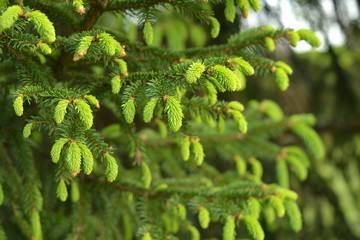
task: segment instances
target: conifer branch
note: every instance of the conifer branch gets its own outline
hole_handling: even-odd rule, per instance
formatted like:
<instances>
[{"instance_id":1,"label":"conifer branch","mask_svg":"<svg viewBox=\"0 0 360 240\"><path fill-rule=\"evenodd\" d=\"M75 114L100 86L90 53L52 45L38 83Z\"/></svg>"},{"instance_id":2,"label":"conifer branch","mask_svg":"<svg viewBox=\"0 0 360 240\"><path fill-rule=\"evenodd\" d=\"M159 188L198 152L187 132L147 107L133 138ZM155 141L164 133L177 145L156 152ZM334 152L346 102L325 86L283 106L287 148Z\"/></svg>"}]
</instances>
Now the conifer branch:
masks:
<instances>
[{"instance_id":1,"label":"conifer branch","mask_svg":"<svg viewBox=\"0 0 360 240\"><path fill-rule=\"evenodd\" d=\"M245 41L238 43L235 42L230 44L231 45L227 44L212 46L210 46L206 48L193 48L186 50L182 52L187 58L190 58L204 56L217 54L220 55L233 55L240 51L240 50L258 45L261 45L265 43L265 38L258 40L249 42ZM270 37L275 40L285 37L287 32L280 32L277 34Z\"/></svg>"},{"instance_id":2,"label":"conifer branch","mask_svg":"<svg viewBox=\"0 0 360 240\"><path fill-rule=\"evenodd\" d=\"M114 5L117 3L110 4L107 8L106 6L105 11L122 11L136 9L145 8L160 4L163 3L167 3L172 1L170 0L151 0L151 1L135 2L130 4L118 5Z\"/></svg>"},{"instance_id":3,"label":"conifer branch","mask_svg":"<svg viewBox=\"0 0 360 240\"><path fill-rule=\"evenodd\" d=\"M276 188L273 190L265 193L243 196L230 197L222 195L216 194L207 193L206 190L203 192L201 188L203 185L191 184L176 184L175 186L176 188L160 191L155 192L150 189L143 188L132 186L125 182L118 181L115 183L110 183L101 179L95 178L88 176L89 179L106 186L110 188L116 189L122 192L130 192L136 195L145 197L153 199L167 199L171 198L174 194L179 196L185 200L188 200L194 197L194 193L180 190L183 187L196 189L197 194L196 195L200 197L205 197L206 201L211 202L217 200L222 200L231 202L242 201L254 198L257 199L268 199L273 196L276 197L281 198L285 197L280 194ZM260 185L243 189L244 192L249 191L265 190L269 188L269 185L264 184ZM233 194L236 195L236 193Z\"/></svg>"},{"instance_id":4,"label":"conifer branch","mask_svg":"<svg viewBox=\"0 0 360 240\"><path fill-rule=\"evenodd\" d=\"M306 178L313 159L322 159L325 153L321 139L313 129L315 118L310 115L294 115L287 118L274 100L250 101L246 107L239 101L220 101L223 93L244 91L247 76L269 74L275 77L275 84L282 90L287 89L293 69L285 63L262 57L262 50L275 51L277 41L285 38L292 47L302 40L316 47L321 43L312 32L306 30L276 29L266 26L242 31L233 35L225 44L208 46L205 41L218 36L222 24L214 16L215 5L226 3L225 16L228 21L234 22L239 7L243 16L247 16L251 8L260 11L260 0L235 1L231 0L195 1L187 0L110 0L73 0L69 3L36 0L11 6L7 0L0 3L0 64L2 93L0 127L3 131L0 137L0 154L6 158L0 169L0 205L15 206L9 225L22 229L29 239L39 240L58 235L62 238L79 238L84 232L90 238L140 239L144 240L171 239L184 229L195 240L202 238L196 225L189 224L191 219L197 219L203 233L213 219L219 219L223 226L223 239L232 240L236 237L236 223L245 224L251 237L262 240L265 236L258 219L263 217L269 222L288 213L293 230L298 231L302 226L300 212L296 204L297 194L290 190L290 174L295 174L300 182ZM289 129L305 147L286 146L278 139ZM56 230L49 228L40 217L52 218L55 213L60 222ZM71 217L66 223L62 223L66 201L72 201ZM262 166L265 159L277 169L275 173ZM53 201L48 196L58 197L58 207L52 208ZM116 27L97 21L101 18L105 23L117 19ZM279 183L268 185L261 181L272 178ZM155 24L159 20L168 22L166 28ZM50 208L42 209L43 197ZM134 35L142 30L143 40ZM0 227L0 237L8 231ZM186 49L189 44L200 47ZM11 232L10 237L18 237L17 233ZM124 208L116 207L119 200ZM97 165L96 158L105 164ZM307 158L306 149L313 158ZM96 222L101 228L92 228ZM132 23L133 19L138 19L138 24ZM118 229L118 221L124 224ZM114 158L115 149L119 159Z\"/></svg>"}]
</instances>

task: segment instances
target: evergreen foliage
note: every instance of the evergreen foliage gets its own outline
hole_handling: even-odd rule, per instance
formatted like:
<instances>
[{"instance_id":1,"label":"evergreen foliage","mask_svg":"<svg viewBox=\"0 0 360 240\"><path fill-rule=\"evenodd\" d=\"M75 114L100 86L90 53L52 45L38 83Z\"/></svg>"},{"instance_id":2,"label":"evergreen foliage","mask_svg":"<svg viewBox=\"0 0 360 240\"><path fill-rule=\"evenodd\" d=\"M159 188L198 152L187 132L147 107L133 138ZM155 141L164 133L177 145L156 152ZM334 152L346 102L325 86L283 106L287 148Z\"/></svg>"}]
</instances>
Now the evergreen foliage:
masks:
<instances>
[{"instance_id":1,"label":"evergreen foliage","mask_svg":"<svg viewBox=\"0 0 360 240\"><path fill-rule=\"evenodd\" d=\"M19 14L22 13L22 8L19 6L15 5L6 9L6 11L4 11L0 18L0 32L4 31L4 30L9 28L12 27L15 22L19 17Z\"/></svg>"},{"instance_id":2,"label":"evergreen foliage","mask_svg":"<svg viewBox=\"0 0 360 240\"><path fill-rule=\"evenodd\" d=\"M244 224L251 239L262 240L265 236L263 227L275 223L274 218L283 218L295 232L302 228L301 213L296 203L298 196L291 188L291 170L301 180L305 180L313 160L321 161L325 154L322 141L312 127L315 119L308 115L286 116L275 102L269 100L244 102L222 100L218 93L231 91L236 94L245 89L249 75L274 77L279 90L286 90L292 70L287 64L261 55L265 50L274 51L279 39L284 38L294 47L301 39L316 47L320 45L318 38L308 30L278 29L267 26L243 30L229 38L228 42L214 45L205 45L179 38L176 31L184 35L191 34L194 39L200 31L213 39L221 34L221 25L214 15L213 9L216 4L224 4L226 20L234 22L237 7L245 19L252 8L256 12L261 10L260 0L160 1L135 0L83 1L1 1L0 30L0 89L1 93L0 142L0 205L5 214L0 214L0 239L33 239L141 239L145 240L182 239L198 240L211 224L221 224L223 232L216 235L226 240L233 240L242 229L236 226ZM299 146L282 144L276 137L293 132L302 142ZM265 165L274 168L277 182L264 182ZM162 19L177 17L167 28L166 36L161 29ZM139 30L143 32L143 39L130 36ZM107 19L116 19L116 26L110 27ZM187 26L192 29L196 25L197 32L187 32ZM163 46L180 46L177 50Z\"/></svg>"}]
</instances>

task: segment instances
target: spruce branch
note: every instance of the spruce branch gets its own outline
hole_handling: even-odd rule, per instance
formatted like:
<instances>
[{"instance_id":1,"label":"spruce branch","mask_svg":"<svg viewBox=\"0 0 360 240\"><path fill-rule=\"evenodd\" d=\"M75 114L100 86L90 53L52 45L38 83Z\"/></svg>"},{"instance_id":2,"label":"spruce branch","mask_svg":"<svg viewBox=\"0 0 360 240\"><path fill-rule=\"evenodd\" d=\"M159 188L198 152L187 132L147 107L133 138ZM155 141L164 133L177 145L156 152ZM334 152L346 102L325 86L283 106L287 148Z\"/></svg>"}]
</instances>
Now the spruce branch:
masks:
<instances>
[{"instance_id":1,"label":"spruce branch","mask_svg":"<svg viewBox=\"0 0 360 240\"><path fill-rule=\"evenodd\" d=\"M244 30L230 37L228 42L218 45L206 45L206 40L217 37L223 25L214 17L215 4L226 4L225 16L229 22L235 21L237 5L245 18L251 9L260 10L260 0L213 0L209 1L171 0L79 0L55 2L35 0L12 6L7 2L1 4L0 29L0 75L2 97L0 125L0 155L5 158L0 169L0 203L7 208L14 206L9 225L22 230L29 239L40 239L50 237L76 239L85 233L89 237L154 240L175 238L184 231L195 240L200 240L199 226L205 230L217 218L223 226L223 239L230 240L236 238L236 224L245 224L251 237L261 240L265 237L259 218L273 224L276 217L289 216L288 222L296 232L302 227L300 211L295 202L299 195L289 189L290 181L303 181L309 173L313 158L321 159L325 153L321 140L314 130L315 118L310 115L294 115L287 118L275 101L250 101L247 106L236 100L226 101L220 100L226 93L243 91L246 87L247 76L271 74L281 91L286 89L293 70L286 63L262 56L265 50L273 51L283 38L294 47L301 39L316 47L320 44L315 35L305 30L277 29L267 26ZM303 146L286 146L281 140L289 135L297 135ZM55 215L59 218L58 228L50 229L45 223ZM71 218L64 222L63 211L72 203ZM262 182L271 178L278 182L270 185ZM145 43L135 34L143 31ZM199 222L198 228L190 221L197 218ZM58 202L53 202L49 196L57 196ZM276 171L268 171L268 167L273 165ZM13 231L9 236L19 236ZM114 20L116 25L106 24ZM190 45L202 47L185 48Z\"/></svg>"},{"instance_id":2,"label":"spruce branch","mask_svg":"<svg viewBox=\"0 0 360 240\"><path fill-rule=\"evenodd\" d=\"M139 2L134 1L133 3L128 4L121 3L123 4L122 6L120 2L113 1L113 3L109 3L111 4L104 10L109 11L123 11L133 9L145 8L149 7L163 3L171 2L171 0L150 0L148 1L137 1Z\"/></svg>"}]
</instances>

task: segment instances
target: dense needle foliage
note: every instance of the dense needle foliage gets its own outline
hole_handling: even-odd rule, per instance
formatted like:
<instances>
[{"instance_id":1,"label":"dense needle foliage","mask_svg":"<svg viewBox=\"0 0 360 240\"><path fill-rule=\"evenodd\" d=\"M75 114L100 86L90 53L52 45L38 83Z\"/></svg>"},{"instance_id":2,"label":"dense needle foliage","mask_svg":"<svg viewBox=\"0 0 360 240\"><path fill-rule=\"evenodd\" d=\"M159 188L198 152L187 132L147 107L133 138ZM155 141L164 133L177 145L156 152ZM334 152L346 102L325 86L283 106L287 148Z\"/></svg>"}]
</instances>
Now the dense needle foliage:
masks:
<instances>
[{"instance_id":1,"label":"dense needle foliage","mask_svg":"<svg viewBox=\"0 0 360 240\"><path fill-rule=\"evenodd\" d=\"M206 42L221 35L221 25L214 15L213 8L223 5L226 20L235 24L240 18L261 10L260 0L172 0L134 0L12 1L0 0L0 89L1 93L0 142L0 239L144 239L199 239L212 238L232 240L238 236L261 240L265 238L264 227L290 228L296 232L302 229L302 217L296 202L298 196L291 188L292 175L301 181L306 179L312 162L322 160L325 154L322 142L312 127L316 120L311 114L285 116L280 107L272 100L241 102L223 100L222 96L230 91L240 95L246 88L246 82L253 75L257 75L277 86L280 92L286 90L293 70L284 62L268 58L266 52L274 51L278 44L288 44L295 47L302 39L314 47L321 45L319 39L309 30L275 29L269 25L248 29L240 29L223 44L211 45ZM282 141L288 136L296 136L297 141ZM273 178L263 179L264 171Z\"/></svg>"}]
</instances>

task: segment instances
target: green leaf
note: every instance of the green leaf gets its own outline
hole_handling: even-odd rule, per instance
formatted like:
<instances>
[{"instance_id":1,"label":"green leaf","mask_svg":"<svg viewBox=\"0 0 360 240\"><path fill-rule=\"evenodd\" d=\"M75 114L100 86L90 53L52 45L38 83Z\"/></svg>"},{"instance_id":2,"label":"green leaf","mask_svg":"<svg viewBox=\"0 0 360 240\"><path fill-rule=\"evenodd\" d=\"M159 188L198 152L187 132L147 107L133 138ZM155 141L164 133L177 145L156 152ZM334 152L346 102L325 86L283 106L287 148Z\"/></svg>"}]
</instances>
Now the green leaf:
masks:
<instances>
[{"instance_id":1,"label":"green leaf","mask_svg":"<svg viewBox=\"0 0 360 240\"><path fill-rule=\"evenodd\" d=\"M317 133L316 134L315 130L306 125L302 123L296 123L295 125L291 127L292 131L301 139L302 139L308 149L313 157L317 160L321 160L324 158L325 154L325 148L323 143L321 139Z\"/></svg>"},{"instance_id":2,"label":"green leaf","mask_svg":"<svg viewBox=\"0 0 360 240\"><path fill-rule=\"evenodd\" d=\"M236 11L235 4L234 0L227 0L226 3L225 10L224 8L224 13L226 20L232 23L233 23L236 15Z\"/></svg>"},{"instance_id":3,"label":"green leaf","mask_svg":"<svg viewBox=\"0 0 360 240\"><path fill-rule=\"evenodd\" d=\"M152 176L151 171L149 167L146 162L143 161L141 164L141 168L142 178L141 178L145 188L148 189L150 188L152 180Z\"/></svg>"},{"instance_id":4,"label":"green leaf","mask_svg":"<svg viewBox=\"0 0 360 240\"><path fill-rule=\"evenodd\" d=\"M293 230L297 232L301 230L302 228L302 218L300 210L298 206L294 201L288 200L284 200L284 206L285 208L290 221L290 225Z\"/></svg>"},{"instance_id":5,"label":"green leaf","mask_svg":"<svg viewBox=\"0 0 360 240\"><path fill-rule=\"evenodd\" d=\"M208 210L204 207L200 207L198 215L198 218L201 228L206 229L207 229L210 223L210 214Z\"/></svg>"},{"instance_id":6,"label":"green leaf","mask_svg":"<svg viewBox=\"0 0 360 240\"><path fill-rule=\"evenodd\" d=\"M216 123L213 116L209 113L211 112L203 112L205 113L201 114L201 117L204 123L205 123L211 127L215 127L216 125Z\"/></svg>"},{"instance_id":7,"label":"green leaf","mask_svg":"<svg viewBox=\"0 0 360 240\"><path fill-rule=\"evenodd\" d=\"M264 100L261 102L260 109L263 112L273 120L278 121L282 120L284 118L284 114L282 110L279 105L275 102L271 100Z\"/></svg>"},{"instance_id":8,"label":"green leaf","mask_svg":"<svg viewBox=\"0 0 360 240\"><path fill-rule=\"evenodd\" d=\"M123 49L119 42L117 42L114 38L114 37L107 33L102 33L98 36L99 42L99 44L101 48L107 55L112 56L116 54L121 54L123 51Z\"/></svg>"},{"instance_id":9,"label":"green leaf","mask_svg":"<svg viewBox=\"0 0 360 240\"><path fill-rule=\"evenodd\" d=\"M80 100L76 101L76 109L78 110L80 118L84 124L85 128L86 129L90 129L93 124L93 116L92 111L88 103L83 100Z\"/></svg>"},{"instance_id":10,"label":"green leaf","mask_svg":"<svg viewBox=\"0 0 360 240\"><path fill-rule=\"evenodd\" d=\"M261 1L259 0L249 0L250 5L255 12L259 12L261 8Z\"/></svg>"},{"instance_id":11,"label":"green leaf","mask_svg":"<svg viewBox=\"0 0 360 240\"><path fill-rule=\"evenodd\" d=\"M80 171L81 161L81 150L77 143L75 142L70 142L67 151L66 157L66 161L68 169L72 172L76 172Z\"/></svg>"},{"instance_id":12,"label":"green leaf","mask_svg":"<svg viewBox=\"0 0 360 240\"><path fill-rule=\"evenodd\" d=\"M115 159L115 158L108 154L107 155L106 153L105 158L107 162L106 174L105 172L107 179L107 181L112 182L115 180L118 174L118 165Z\"/></svg>"},{"instance_id":13,"label":"green leaf","mask_svg":"<svg viewBox=\"0 0 360 240\"><path fill-rule=\"evenodd\" d=\"M247 125L248 125L246 120L245 119L245 118L241 112L235 110L231 110L230 113L231 114L233 119L237 126L238 130L242 133L246 133L247 131Z\"/></svg>"},{"instance_id":14,"label":"green leaf","mask_svg":"<svg viewBox=\"0 0 360 240\"><path fill-rule=\"evenodd\" d=\"M290 31L286 33L286 37L288 40L290 45L294 47L296 47L299 41L300 41L300 37L298 33L299 32L292 31Z\"/></svg>"},{"instance_id":15,"label":"green leaf","mask_svg":"<svg viewBox=\"0 0 360 240\"><path fill-rule=\"evenodd\" d=\"M172 217L174 216L167 213L163 213L161 217L162 217L163 224L166 231L170 233L177 233L179 230L179 222L175 219Z\"/></svg>"},{"instance_id":16,"label":"green leaf","mask_svg":"<svg viewBox=\"0 0 360 240\"><path fill-rule=\"evenodd\" d=\"M177 207L177 211L178 215L179 216L181 220L186 220L187 212L185 206L183 204L179 203L176 207Z\"/></svg>"},{"instance_id":17,"label":"green leaf","mask_svg":"<svg viewBox=\"0 0 360 240\"><path fill-rule=\"evenodd\" d=\"M118 64L119 70L120 73L126 75L128 71L127 63L124 60L120 59L115 59L114 61Z\"/></svg>"},{"instance_id":18,"label":"green leaf","mask_svg":"<svg viewBox=\"0 0 360 240\"><path fill-rule=\"evenodd\" d=\"M306 167L300 159L290 155L289 155L285 158L288 164L292 166L291 169L293 170L300 181L304 181L307 177L308 173L308 171Z\"/></svg>"},{"instance_id":19,"label":"green leaf","mask_svg":"<svg viewBox=\"0 0 360 240\"><path fill-rule=\"evenodd\" d=\"M135 107L134 100L135 99L131 98L129 100L125 102L122 106L123 112L124 117L127 123L132 123L134 119L136 111Z\"/></svg>"},{"instance_id":20,"label":"green leaf","mask_svg":"<svg viewBox=\"0 0 360 240\"><path fill-rule=\"evenodd\" d=\"M282 201L279 197L275 196L270 196L269 200L268 198L269 204L274 210L277 216L281 218L282 217L285 215L285 209L284 205Z\"/></svg>"},{"instance_id":21,"label":"green leaf","mask_svg":"<svg viewBox=\"0 0 360 240\"><path fill-rule=\"evenodd\" d=\"M188 137L184 137L180 142L180 150L181 156L184 161L187 161L189 159L190 153L190 138Z\"/></svg>"},{"instance_id":22,"label":"green leaf","mask_svg":"<svg viewBox=\"0 0 360 240\"><path fill-rule=\"evenodd\" d=\"M154 33L151 22L150 21L146 21L144 25L143 31L144 37L144 39L147 45L152 45L153 41L153 35Z\"/></svg>"},{"instance_id":23,"label":"green leaf","mask_svg":"<svg viewBox=\"0 0 360 240\"><path fill-rule=\"evenodd\" d=\"M72 4L78 13L83 14L84 14L86 10L85 11L83 0L73 0L73 4Z\"/></svg>"},{"instance_id":24,"label":"green leaf","mask_svg":"<svg viewBox=\"0 0 360 240\"><path fill-rule=\"evenodd\" d=\"M77 9L82 6L84 5L83 0L72 0L73 4L73 6Z\"/></svg>"},{"instance_id":25,"label":"green leaf","mask_svg":"<svg viewBox=\"0 0 360 240\"><path fill-rule=\"evenodd\" d=\"M18 15L22 13L22 9L20 6L16 5L15 5L7 8L0 17L0 33L1 33L5 30L12 27L16 21L19 17L20 16Z\"/></svg>"},{"instance_id":26,"label":"green leaf","mask_svg":"<svg viewBox=\"0 0 360 240\"><path fill-rule=\"evenodd\" d=\"M282 69L289 75L293 74L293 70L292 69L289 65L284 62L281 61L277 61L275 64L275 66Z\"/></svg>"},{"instance_id":27,"label":"green leaf","mask_svg":"<svg viewBox=\"0 0 360 240\"><path fill-rule=\"evenodd\" d=\"M218 133L223 133L225 131L225 127L226 127L224 119L222 115L219 115L218 118L217 125L217 129Z\"/></svg>"},{"instance_id":28,"label":"green leaf","mask_svg":"<svg viewBox=\"0 0 360 240\"><path fill-rule=\"evenodd\" d=\"M142 240L152 240L151 234L148 232L144 233L144 234L141 239Z\"/></svg>"},{"instance_id":29,"label":"green leaf","mask_svg":"<svg viewBox=\"0 0 360 240\"><path fill-rule=\"evenodd\" d=\"M246 79L244 74L238 69L234 69L233 72L236 78L236 85L234 89L236 91L240 91L244 89L245 89L246 85Z\"/></svg>"},{"instance_id":30,"label":"green leaf","mask_svg":"<svg viewBox=\"0 0 360 240\"><path fill-rule=\"evenodd\" d=\"M220 92L225 92L226 90L220 83L217 79L209 75L206 76L206 77L213 86Z\"/></svg>"},{"instance_id":31,"label":"green leaf","mask_svg":"<svg viewBox=\"0 0 360 240\"><path fill-rule=\"evenodd\" d=\"M64 180L62 179L60 179L60 180L57 187L56 192L57 197L63 202L65 202L67 200L68 194L67 188Z\"/></svg>"},{"instance_id":32,"label":"green leaf","mask_svg":"<svg viewBox=\"0 0 360 240\"><path fill-rule=\"evenodd\" d=\"M275 77L277 86L280 90L285 91L289 86L289 80L288 76L285 71L281 68L276 68L275 73Z\"/></svg>"},{"instance_id":33,"label":"green leaf","mask_svg":"<svg viewBox=\"0 0 360 240\"><path fill-rule=\"evenodd\" d=\"M95 106L96 108L100 108L100 105L98 100L95 96L91 95L85 95L84 97L90 104Z\"/></svg>"},{"instance_id":34,"label":"green leaf","mask_svg":"<svg viewBox=\"0 0 360 240\"><path fill-rule=\"evenodd\" d=\"M252 158L249 159L250 165L251 165L254 178L255 181L260 182L263 175L263 168L261 162L257 159L252 157Z\"/></svg>"},{"instance_id":35,"label":"green leaf","mask_svg":"<svg viewBox=\"0 0 360 240\"><path fill-rule=\"evenodd\" d=\"M250 210L250 214L253 218L258 219L260 215L261 210L261 206L259 200L253 197L251 198L247 201L248 203L249 208Z\"/></svg>"},{"instance_id":36,"label":"green leaf","mask_svg":"<svg viewBox=\"0 0 360 240\"><path fill-rule=\"evenodd\" d=\"M168 121L170 129L175 132L179 130L179 129L182 125L182 120L184 116L182 110L181 104L179 100L176 97L172 96L167 96L166 101L165 107L164 111L167 113L168 117Z\"/></svg>"},{"instance_id":37,"label":"green leaf","mask_svg":"<svg viewBox=\"0 0 360 240\"><path fill-rule=\"evenodd\" d=\"M269 201L270 206L274 209L277 216L281 218L282 217L285 215L285 209L284 205L282 201L279 197L275 196L270 196Z\"/></svg>"},{"instance_id":38,"label":"green leaf","mask_svg":"<svg viewBox=\"0 0 360 240\"><path fill-rule=\"evenodd\" d=\"M226 222L223 228L223 240L235 240L236 234L235 227L235 221L234 217L230 216L228 216L226 220Z\"/></svg>"},{"instance_id":39,"label":"green leaf","mask_svg":"<svg viewBox=\"0 0 360 240\"><path fill-rule=\"evenodd\" d=\"M265 236L264 232L260 224L256 219L249 215L245 215L244 217L243 215L242 221L244 222L250 236L255 240L264 240Z\"/></svg>"},{"instance_id":40,"label":"green leaf","mask_svg":"<svg viewBox=\"0 0 360 240\"><path fill-rule=\"evenodd\" d=\"M123 234L124 240L132 240L134 237L134 227L132 223L132 219L130 218L129 214L124 214L122 217L122 225L124 230Z\"/></svg>"},{"instance_id":41,"label":"green leaf","mask_svg":"<svg viewBox=\"0 0 360 240\"><path fill-rule=\"evenodd\" d=\"M290 121L294 122L296 124L303 124L311 126L314 126L316 123L316 119L314 115L312 114L295 114L297 115L293 115L290 117Z\"/></svg>"},{"instance_id":42,"label":"green leaf","mask_svg":"<svg viewBox=\"0 0 360 240\"><path fill-rule=\"evenodd\" d=\"M55 108L54 115L55 122L58 124L62 123L64 119L67 109L67 108L69 104L69 100L60 100Z\"/></svg>"},{"instance_id":43,"label":"green leaf","mask_svg":"<svg viewBox=\"0 0 360 240\"><path fill-rule=\"evenodd\" d=\"M90 36L84 36L80 41L77 47L75 54L73 58L74 61L77 61L82 58L86 55L89 48L91 44L94 39L94 37Z\"/></svg>"},{"instance_id":44,"label":"green leaf","mask_svg":"<svg viewBox=\"0 0 360 240\"><path fill-rule=\"evenodd\" d=\"M288 189L282 188L277 188L276 191L277 195L283 199L290 199L296 201L294 200L298 199L298 194L295 192Z\"/></svg>"},{"instance_id":45,"label":"green leaf","mask_svg":"<svg viewBox=\"0 0 360 240\"><path fill-rule=\"evenodd\" d=\"M212 17L209 18L211 29L211 30L210 34L212 38L216 38L219 34L220 30L220 24L216 18Z\"/></svg>"},{"instance_id":46,"label":"green leaf","mask_svg":"<svg viewBox=\"0 0 360 240\"><path fill-rule=\"evenodd\" d=\"M253 75L254 73L255 72L253 67L246 61L242 58L240 57L236 57L238 58L233 58L230 60L229 61L237 67L240 71L246 75Z\"/></svg>"},{"instance_id":47,"label":"green leaf","mask_svg":"<svg viewBox=\"0 0 360 240\"><path fill-rule=\"evenodd\" d=\"M194 44L195 47L204 47L207 40L207 34L204 29L200 25L196 24L190 24L192 25L188 26L189 30L189 35L191 43Z\"/></svg>"},{"instance_id":48,"label":"green leaf","mask_svg":"<svg viewBox=\"0 0 360 240\"><path fill-rule=\"evenodd\" d=\"M13 105L14 109L15 112L17 116L22 116L23 114L24 109L23 106L23 98L22 96L18 96L14 101Z\"/></svg>"},{"instance_id":49,"label":"green leaf","mask_svg":"<svg viewBox=\"0 0 360 240\"><path fill-rule=\"evenodd\" d=\"M29 138L30 134L31 136L31 132L33 124L34 123L29 123L27 124L26 124L23 130L23 134L24 138Z\"/></svg>"},{"instance_id":50,"label":"green leaf","mask_svg":"<svg viewBox=\"0 0 360 240\"><path fill-rule=\"evenodd\" d=\"M205 70L205 66L203 63L199 62L193 62L189 67L186 72L186 81L189 83L194 83L200 78L202 74Z\"/></svg>"},{"instance_id":51,"label":"green leaf","mask_svg":"<svg viewBox=\"0 0 360 240\"><path fill-rule=\"evenodd\" d=\"M243 104L239 103L241 102L235 101L232 101L228 102L227 106L231 109L233 110L242 111L244 110L244 108Z\"/></svg>"},{"instance_id":52,"label":"green leaf","mask_svg":"<svg viewBox=\"0 0 360 240\"><path fill-rule=\"evenodd\" d=\"M265 37L264 42L265 40L265 47L271 52L273 52L275 49L275 43L273 39L269 37Z\"/></svg>"},{"instance_id":53,"label":"green leaf","mask_svg":"<svg viewBox=\"0 0 360 240\"><path fill-rule=\"evenodd\" d=\"M115 75L111 80L112 93L114 94L118 94L120 92L121 86L121 79L119 75Z\"/></svg>"},{"instance_id":54,"label":"green leaf","mask_svg":"<svg viewBox=\"0 0 360 240\"><path fill-rule=\"evenodd\" d=\"M68 141L68 139L66 138L61 138L57 139L52 147L51 152L51 157L53 162L56 163L59 161L60 157L61 151L63 147Z\"/></svg>"},{"instance_id":55,"label":"green leaf","mask_svg":"<svg viewBox=\"0 0 360 240\"><path fill-rule=\"evenodd\" d=\"M144 108L143 117L144 121L148 123L149 122L150 122L153 117L154 109L156 108L157 104L160 99L158 98L154 98L147 102L147 103Z\"/></svg>"},{"instance_id":56,"label":"green leaf","mask_svg":"<svg viewBox=\"0 0 360 240\"><path fill-rule=\"evenodd\" d=\"M194 159L196 163L198 166L201 165L205 157L205 155L202 144L198 141L200 140L192 140L191 143L192 147L192 151L194 155Z\"/></svg>"},{"instance_id":57,"label":"green leaf","mask_svg":"<svg viewBox=\"0 0 360 240\"><path fill-rule=\"evenodd\" d=\"M80 193L78 184L76 183L78 182L72 182L71 185L71 201L75 203L79 201L80 197Z\"/></svg>"},{"instance_id":58,"label":"green leaf","mask_svg":"<svg viewBox=\"0 0 360 240\"><path fill-rule=\"evenodd\" d=\"M88 175L92 172L94 163L93 155L90 150L85 144L79 143L78 144L79 148L80 146L83 165L83 169L85 174Z\"/></svg>"},{"instance_id":59,"label":"green leaf","mask_svg":"<svg viewBox=\"0 0 360 240\"><path fill-rule=\"evenodd\" d=\"M278 159L276 162L276 175L277 181L280 186L284 188L289 188L289 177L288 168L285 159Z\"/></svg>"},{"instance_id":60,"label":"green leaf","mask_svg":"<svg viewBox=\"0 0 360 240\"><path fill-rule=\"evenodd\" d=\"M191 235L191 240L200 240L200 234L199 230L196 227L189 225L188 224L187 228L189 231Z\"/></svg>"},{"instance_id":61,"label":"green leaf","mask_svg":"<svg viewBox=\"0 0 360 240\"><path fill-rule=\"evenodd\" d=\"M35 240L42 240L42 232L40 218L39 212L36 210L32 210L31 217L31 221L32 235L32 239Z\"/></svg>"},{"instance_id":62,"label":"green leaf","mask_svg":"<svg viewBox=\"0 0 360 240\"><path fill-rule=\"evenodd\" d=\"M309 159L304 150L299 147L295 146L288 146L287 145L286 150L289 156L293 156L297 158L302 161L303 165L306 165L304 166L309 167L310 163Z\"/></svg>"},{"instance_id":63,"label":"green leaf","mask_svg":"<svg viewBox=\"0 0 360 240\"><path fill-rule=\"evenodd\" d=\"M44 41L53 42L54 42L56 38L55 29L52 23L45 14L37 10L30 12L29 19L31 23L32 23L39 34Z\"/></svg>"},{"instance_id":64,"label":"green leaf","mask_svg":"<svg viewBox=\"0 0 360 240\"><path fill-rule=\"evenodd\" d=\"M247 165L245 160L241 157L237 155L234 158L235 163L236 165L236 169L239 176L244 176L246 173Z\"/></svg>"},{"instance_id":65,"label":"green leaf","mask_svg":"<svg viewBox=\"0 0 360 240\"><path fill-rule=\"evenodd\" d=\"M236 5L238 6L242 13L242 16L245 18L247 18L250 11L250 4L248 0L236 0Z\"/></svg>"},{"instance_id":66,"label":"green leaf","mask_svg":"<svg viewBox=\"0 0 360 240\"><path fill-rule=\"evenodd\" d=\"M4 200L4 194L1 182L0 185L0 206L3 204Z\"/></svg>"},{"instance_id":67,"label":"green leaf","mask_svg":"<svg viewBox=\"0 0 360 240\"><path fill-rule=\"evenodd\" d=\"M43 43L39 43L38 46L38 47L43 54L48 55L52 53L52 50L48 44Z\"/></svg>"},{"instance_id":68,"label":"green leaf","mask_svg":"<svg viewBox=\"0 0 360 240\"><path fill-rule=\"evenodd\" d=\"M231 70L224 66L220 65L214 65L216 66L212 67L211 72L215 79L217 79L223 88L224 87L226 90L231 91L235 91L237 88L237 78L236 76Z\"/></svg>"},{"instance_id":69,"label":"green leaf","mask_svg":"<svg viewBox=\"0 0 360 240\"><path fill-rule=\"evenodd\" d=\"M305 29L301 29L297 31L297 33L302 41L303 40L304 40L309 43L312 47L316 47L316 48L321 46L321 41L312 31Z\"/></svg>"},{"instance_id":70,"label":"green leaf","mask_svg":"<svg viewBox=\"0 0 360 240\"><path fill-rule=\"evenodd\" d=\"M265 220L266 224L271 225L276 220L276 216L275 212L273 208L267 205L266 205L263 207L262 214Z\"/></svg>"},{"instance_id":71,"label":"green leaf","mask_svg":"<svg viewBox=\"0 0 360 240\"><path fill-rule=\"evenodd\" d=\"M166 124L163 121L159 120L157 121L156 121L158 128L159 133L162 138L166 138L168 136L168 132Z\"/></svg>"}]
</instances>

